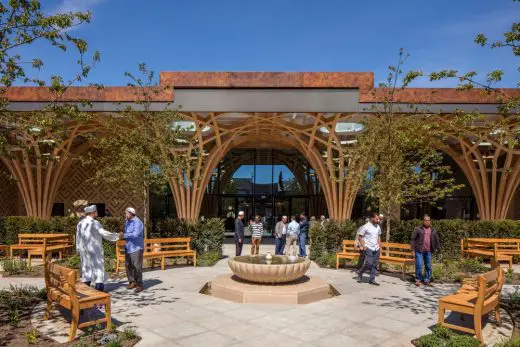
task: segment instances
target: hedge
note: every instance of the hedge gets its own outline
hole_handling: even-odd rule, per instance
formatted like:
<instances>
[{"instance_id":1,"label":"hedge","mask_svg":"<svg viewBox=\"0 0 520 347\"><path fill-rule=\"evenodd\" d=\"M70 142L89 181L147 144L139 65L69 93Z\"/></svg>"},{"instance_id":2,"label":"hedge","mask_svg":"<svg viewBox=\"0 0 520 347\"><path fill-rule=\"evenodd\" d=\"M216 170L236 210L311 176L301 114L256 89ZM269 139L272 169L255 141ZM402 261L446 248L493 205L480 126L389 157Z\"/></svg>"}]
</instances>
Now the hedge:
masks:
<instances>
[{"instance_id":1,"label":"hedge","mask_svg":"<svg viewBox=\"0 0 520 347\"><path fill-rule=\"evenodd\" d=\"M441 246L441 255L448 257L458 257L460 254L460 239L470 237L479 237L520 238L520 220L480 221L455 220L438 220L432 221L432 225L437 231L439 235ZM310 229L311 247L311 259L317 259L328 253L335 253L339 251L341 247L341 240L346 239L353 240L357 229L362 223L361 221L354 222L352 221L340 222L330 221L325 228L318 224L313 224ZM409 221L392 221L392 226L390 234L390 241L401 243L409 243L412 233L416 227L422 225L422 220L411 220ZM384 237L385 226L383 224L382 228Z\"/></svg>"},{"instance_id":2,"label":"hedge","mask_svg":"<svg viewBox=\"0 0 520 347\"><path fill-rule=\"evenodd\" d=\"M209 252L218 252L221 256L225 233L224 221L217 218L212 218L205 221L192 224L176 219L169 219L161 220L157 222L150 237L192 237L192 248L196 250L198 254ZM36 218L23 216L11 216L0 218L0 244L14 244L18 243L18 233L62 233L75 234L78 221L78 217L53 217L49 220L44 220ZM123 218L114 217L98 218L103 227L112 232L122 232L124 227L124 222ZM108 255L115 255L115 250L114 243L105 242L105 253Z\"/></svg>"},{"instance_id":3,"label":"hedge","mask_svg":"<svg viewBox=\"0 0 520 347\"><path fill-rule=\"evenodd\" d=\"M225 237L225 229L224 220L217 218L210 218L203 222L199 221L195 223L191 223L178 219L166 219L158 220L154 226L151 237L192 237L192 247L199 255L208 252L215 252L222 256L222 249Z\"/></svg>"}]
</instances>

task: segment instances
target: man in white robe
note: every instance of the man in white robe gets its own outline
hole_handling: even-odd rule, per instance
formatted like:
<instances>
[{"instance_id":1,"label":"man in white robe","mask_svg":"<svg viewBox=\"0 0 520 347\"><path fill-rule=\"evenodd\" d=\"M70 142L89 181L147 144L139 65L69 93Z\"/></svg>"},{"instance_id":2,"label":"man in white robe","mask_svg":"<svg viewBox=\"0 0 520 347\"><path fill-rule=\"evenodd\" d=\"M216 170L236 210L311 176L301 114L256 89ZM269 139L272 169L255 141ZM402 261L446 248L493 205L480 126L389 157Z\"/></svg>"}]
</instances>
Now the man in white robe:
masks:
<instances>
[{"instance_id":1,"label":"man in white robe","mask_svg":"<svg viewBox=\"0 0 520 347\"><path fill-rule=\"evenodd\" d=\"M94 281L96 290L103 291L104 287L105 274L104 261L103 239L114 242L119 239L119 234L110 232L106 230L101 226L100 222L95 219L97 215L97 208L94 204L84 209L85 217L80 220L77 226L76 241L76 248L77 252L80 256L81 264L81 281L90 286L91 282Z\"/></svg>"}]
</instances>

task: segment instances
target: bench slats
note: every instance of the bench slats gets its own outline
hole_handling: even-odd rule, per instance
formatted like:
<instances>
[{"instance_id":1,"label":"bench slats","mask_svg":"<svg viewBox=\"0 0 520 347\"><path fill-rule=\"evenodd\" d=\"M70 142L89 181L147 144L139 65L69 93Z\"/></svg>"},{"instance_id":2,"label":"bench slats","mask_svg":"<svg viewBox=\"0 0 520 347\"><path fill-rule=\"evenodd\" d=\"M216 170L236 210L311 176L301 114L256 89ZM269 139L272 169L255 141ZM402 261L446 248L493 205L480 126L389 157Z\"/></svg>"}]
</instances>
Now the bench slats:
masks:
<instances>
[{"instance_id":1,"label":"bench slats","mask_svg":"<svg viewBox=\"0 0 520 347\"><path fill-rule=\"evenodd\" d=\"M106 329L110 332L111 322L111 297L109 293L100 292L77 281L77 274L75 270L56 264L52 263L52 257L44 249L45 271L45 279L47 295L47 304L44 317L45 320L49 319L51 314L52 304L55 303L71 311L71 325L69 333L69 341L74 341L77 329L102 323L106 323ZM105 306L105 318L86 322L79 324L79 315L81 309L90 308L97 304Z\"/></svg>"},{"instance_id":2,"label":"bench slats","mask_svg":"<svg viewBox=\"0 0 520 347\"><path fill-rule=\"evenodd\" d=\"M161 259L161 267L163 271L165 267L165 258L172 257L191 257L193 261L194 266L196 266L196 251L191 249L191 238L187 237L180 238L162 238L144 239L144 249L143 258L148 259ZM121 265L125 263L125 248L126 242L123 240L119 240L116 244L117 251L116 252L117 257L116 272L118 274L122 266Z\"/></svg>"}]
</instances>

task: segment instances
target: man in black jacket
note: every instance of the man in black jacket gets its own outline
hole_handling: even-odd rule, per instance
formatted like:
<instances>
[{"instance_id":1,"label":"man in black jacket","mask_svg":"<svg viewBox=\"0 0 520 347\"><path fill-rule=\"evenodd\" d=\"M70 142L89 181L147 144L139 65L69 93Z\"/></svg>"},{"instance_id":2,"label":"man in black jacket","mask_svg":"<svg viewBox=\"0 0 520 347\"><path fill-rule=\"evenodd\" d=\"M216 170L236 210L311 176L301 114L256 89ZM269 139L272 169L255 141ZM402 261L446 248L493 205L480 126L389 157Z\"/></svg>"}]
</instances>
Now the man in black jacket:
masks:
<instances>
[{"instance_id":1,"label":"man in black jacket","mask_svg":"<svg viewBox=\"0 0 520 347\"><path fill-rule=\"evenodd\" d=\"M238 216L235 220L234 229L234 237L236 248L236 256L240 256L242 252L242 248L244 240L244 223L243 225L244 211L239 211Z\"/></svg>"},{"instance_id":2,"label":"man in black jacket","mask_svg":"<svg viewBox=\"0 0 520 347\"><path fill-rule=\"evenodd\" d=\"M440 244L438 235L435 229L431 227L431 220L428 215L424 215L423 220L423 226L416 228L411 237L411 243L412 253L414 257L416 268L416 286L420 286L421 281L426 285L430 285L432 273L432 253L440 251ZM423 265L425 268L425 274L423 277Z\"/></svg>"}]
</instances>

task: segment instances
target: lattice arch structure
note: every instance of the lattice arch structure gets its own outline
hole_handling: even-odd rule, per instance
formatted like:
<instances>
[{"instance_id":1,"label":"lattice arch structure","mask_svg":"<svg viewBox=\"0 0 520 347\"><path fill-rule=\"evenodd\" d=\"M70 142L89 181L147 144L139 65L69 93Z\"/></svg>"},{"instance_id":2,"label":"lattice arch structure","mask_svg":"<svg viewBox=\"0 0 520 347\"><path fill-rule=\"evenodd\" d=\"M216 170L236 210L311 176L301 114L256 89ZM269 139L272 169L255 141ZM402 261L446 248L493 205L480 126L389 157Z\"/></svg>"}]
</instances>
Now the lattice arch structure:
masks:
<instances>
[{"instance_id":1,"label":"lattice arch structure","mask_svg":"<svg viewBox=\"0 0 520 347\"><path fill-rule=\"evenodd\" d=\"M505 219L507 215L515 194L520 184L520 147L514 141L514 136L519 142L520 127L517 115L490 117L489 121L498 121L501 126L495 130L490 132L488 127L480 131L478 126L470 131L462 132L454 132L444 143L441 147L446 153L452 157L464 173L471 187L475 197L481 220Z\"/></svg>"},{"instance_id":2,"label":"lattice arch structure","mask_svg":"<svg viewBox=\"0 0 520 347\"><path fill-rule=\"evenodd\" d=\"M348 173L357 170L366 170L366 163L355 162L345 155L345 141L351 141L353 134L342 134L335 130L340 122L354 122L358 114L336 113L220 113L216 112L202 113L182 113L183 120L190 123L190 128L186 130L186 136L191 139L184 146L177 146L172 150L190 158L187 170L180 171L170 181L179 217L189 220L198 218L205 190L214 169L229 151L233 148L248 146L284 147L297 149L308 161L315 170L325 197L330 218L341 220L349 219L359 186L358 182L349 179Z\"/></svg>"}]
</instances>

